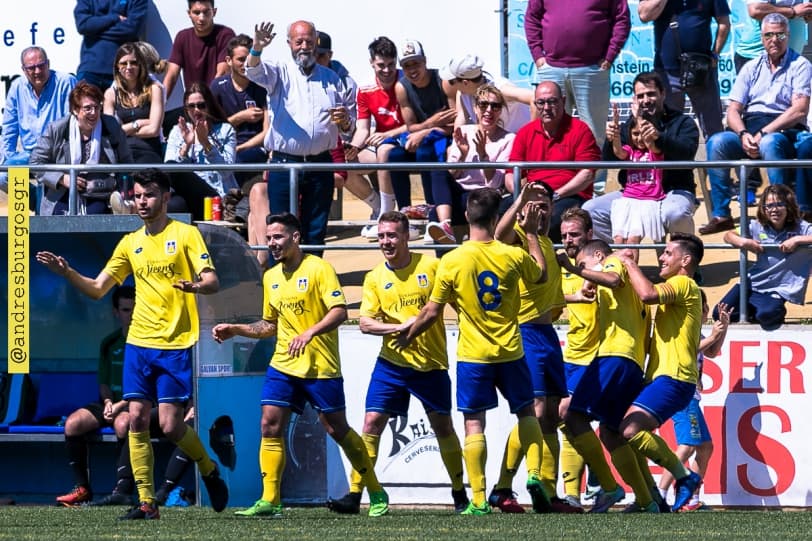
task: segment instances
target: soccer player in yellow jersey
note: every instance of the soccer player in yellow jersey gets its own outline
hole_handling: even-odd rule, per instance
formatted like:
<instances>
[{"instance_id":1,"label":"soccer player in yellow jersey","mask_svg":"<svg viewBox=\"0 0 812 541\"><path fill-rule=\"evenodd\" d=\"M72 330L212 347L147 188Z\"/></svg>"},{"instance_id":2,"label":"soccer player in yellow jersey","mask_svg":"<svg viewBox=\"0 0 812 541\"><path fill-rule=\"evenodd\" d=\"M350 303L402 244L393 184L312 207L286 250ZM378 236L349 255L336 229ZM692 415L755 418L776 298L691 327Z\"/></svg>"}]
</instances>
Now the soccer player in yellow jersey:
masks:
<instances>
[{"instance_id":1,"label":"soccer player in yellow jersey","mask_svg":"<svg viewBox=\"0 0 812 541\"><path fill-rule=\"evenodd\" d=\"M596 357L588 366L573 391L565 421L572 438L571 442L584 458L599 480L602 490L590 512L597 513L606 512L611 506L625 498L625 493L612 476L600 445L601 440L610 453L614 465L625 481L633 488L638 508L650 512L659 512L658 506L642 473L635 452L622 437L619 428L627 409L642 387L647 338L650 331L650 314L629 282L628 275L623 264L604 241L592 240L584 245L577 255L577 266L564 259L560 259L568 270L589 281L584 287L584 295L596 294L600 337ZM590 426L590 418L600 421L600 442Z\"/></svg>"},{"instance_id":2,"label":"soccer player in yellow jersey","mask_svg":"<svg viewBox=\"0 0 812 541\"><path fill-rule=\"evenodd\" d=\"M409 220L403 213L390 211L380 215L377 230L379 246L385 259L365 276L360 313L360 328L363 333L382 336L383 344L372 374L366 397L366 412L362 437L373 462L377 456L380 437L391 415L406 417L411 394L422 402L439 445L441 456L451 479L453 504L458 513L464 511L469 503L463 483L462 450L451 420L451 383L449 378L445 328L440 318L407 349L397 348L394 335L407 327L426 303L434 285L438 262L435 257L411 252L409 248ZM363 483L358 472L353 471L349 493L337 500L328 500L328 508L339 513L358 513Z\"/></svg>"},{"instance_id":3,"label":"soccer player in yellow jersey","mask_svg":"<svg viewBox=\"0 0 812 541\"><path fill-rule=\"evenodd\" d=\"M212 294L219 290L219 281L204 241L197 228L169 219L166 208L170 198L170 182L168 176L158 169L148 169L134 174L134 198L137 212L145 226L121 238L108 263L95 279L81 275L63 258L47 251L36 253L36 259L50 270L66 278L70 284L91 298L100 299L116 284L120 285L132 273L136 289L136 302L125 350L123 382L123 398L129 401L130 426L129 437L131 464L141 502L121 519L159 519L153 480L153 453L149 431L150 415L153 402L158 402L160 424L166 436L197 463L215 511L221 511L227 506L228 490L194 430L184 423L185 407L192 394L192 349L198 338L199 324L196 302L192 294Z\"/></svg>"},{"instance_id":4,"label":"soccer player in yellow jersey","mask_svg":"<svg viewBox=\"0 0 812 541\"><path fill-rule=\"evenodd\" d=\"M388 497L378 481L364 443L359 435L346 422L345 401L339 357L338 326L347 319L346 302L334 268L320 257L304 254L300 246L301 233L299 220L290 213L268 215L266 219L266 233L270 253L277 264L266 272L263 279L263 319L249 324L218 324L212 330L213 337L218 343L238 335L257 339L277 336L276 348L266 373L261 400L261 428L260 467L262 474L263 494L252 507L235 513L241 516L280 516L282 512L281 495L281 479L285 464L285 445L283 439L292 411L301 413L307 401L313 406L327 432L344 451L353 467L361 473L370 493L369 516L382 516L388 512Z\"/></svg>"},{"instance_id":5,"label":"soccer player in yellow jersey","mask_svg":"<svg viewBox=\"0 0 812 541\"><path fill-rule=\"evenodd\" d=\"M571 505L556 495L560 449L557 428L560 421L559 412L559 401L568 394L560 340L552 323L560 314L565 303L561 286L561 273L552 242L548 235L552 208L551 189L544 182L526 183L520 195L502 217L496 229L496 238L507 244L520 246L527 250L527 235L522 223L525 209L530 205L538 206L540 217L537 234L547 273L547 281L539 284L520 284L521 304L518 319L526 359L532 380L535 399L534 408L543 436L542 459L540 476L545 493L550 497L550 507L553 512L583 512L582 507ZM517 505L512 490L512 481L522 457L518 439L518 427L514 427L508 438L499 478L489 498L489 505L498 507L504 512L524 512L523 508Z\"/></svg>"},{"instance_id":6,"label":"soccer player in yellow jersey","mask_svg":"<svg viewBox=\"0 0 812 541\"><path fill-rule=\"evenodd\" d=\"M528 251L506 245L493 238L501 195L495 189L485 188L471 192L467 204L466 216L470 226L470 240L441 259L430 298L410 327L398 335L398 345L408 347L417 336L426 331L441 317L444 304L454 302L459 315L460 334L457 351L457 407L464 414L466 435L463 454L473 498L463 515L483 515L492 512L486 498L485 470L486 446L484 434L486 411L497 406L497 388L506 399L512 412L518 416L521 447L525 450L528 472L527 488L537 511L548 510L549 504L539 479L541 432L533 408L533 391L517 321L520 303L519 282L534 284L545 280L546 271L537 236L540 211L538 206L530 205L523 222L528 238Z\"/></svg>"},{"instance_id":7,"label":"soccer player in yellow jersey","mask_svg":"<svg viewBox=\"0 0 812 541\"><path fill-rule=\"evenodd\" d=\"M670 236L664 252L660 257L660 276L666 283L654 285L647 279L634 261L624 257L623 262L628 271L631 285L645 303L657 305L654 323L654 333L646 376L647 384L634 401L620 426L622 434L634 448L657 464L663 466L674 476L676 497L672 510L677 511L688 501L701 482L699 475L686 468L661 437L653 433L660 425L689 404L695 392L698 379L697 356L700 340L702 317L701 293L693 278L703 256L704 248L702 241L694 235L675 233Z\"/></svg>"}]
</instances>

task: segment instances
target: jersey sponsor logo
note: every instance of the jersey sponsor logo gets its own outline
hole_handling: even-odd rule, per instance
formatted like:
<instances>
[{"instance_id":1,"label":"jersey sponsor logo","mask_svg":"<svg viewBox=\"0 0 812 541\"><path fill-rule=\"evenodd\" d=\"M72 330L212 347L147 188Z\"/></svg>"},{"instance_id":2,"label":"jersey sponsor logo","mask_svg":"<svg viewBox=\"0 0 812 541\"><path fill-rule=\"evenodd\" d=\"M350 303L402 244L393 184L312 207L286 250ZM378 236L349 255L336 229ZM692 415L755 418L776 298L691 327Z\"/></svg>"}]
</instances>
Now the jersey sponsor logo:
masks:
<instances>
[{"instance_id":1,"label":"jersey sponsor logo","mask_svg":"<svg viewBox=\"0 0 812 541\"><path fill-rule=\"evenodd\" d=\"M308 278L304 277L300 278L298 278L297 283L297 290L301 292L306 292L308 289L308 282L309 282Z\"/></svg>"},{"instance_id":2,"label":"jersey sponsor logo","mask_svg":"<svg viewBox=\"0 0 812 541\"><path fill-rule=\"evenodd\" d=\"M418 286L422 288L427 288L429 284L428 276L423 273L421 273L416 275Z\"/></svg>"},{"instance_id":3,"label":"jersey sponsor logo","mask_svg":"<svg viewBox=\"0 0 812 541\"><path fill-rule=\"evenodd\" d=\"M334 297L338 297L341 296L341 291L339 290L334 290L331 295Z\"/></svg>"},{"instance_id":4,"label":"jersey sponsor logo","mask_svg":"<svg viewBox=\"0 0 812 541\"><path fill-rule=\"evenodd\" d=\"M384 285L384 289L386 290L390 289L393 285L393 283L392 282L388 282Z\"/></svg>"},{"instance_id":5,"label":"jersey sponsor logo","mask_svg":"<svg viewBox=\"0 0 812 541\"><path fill-rule=\"evenodd\" d=\"M173 255L176 253L177 249L177 244L175 240L167 240L165 246L165 251L167 255Z\"/></svg>"}]
</instances>

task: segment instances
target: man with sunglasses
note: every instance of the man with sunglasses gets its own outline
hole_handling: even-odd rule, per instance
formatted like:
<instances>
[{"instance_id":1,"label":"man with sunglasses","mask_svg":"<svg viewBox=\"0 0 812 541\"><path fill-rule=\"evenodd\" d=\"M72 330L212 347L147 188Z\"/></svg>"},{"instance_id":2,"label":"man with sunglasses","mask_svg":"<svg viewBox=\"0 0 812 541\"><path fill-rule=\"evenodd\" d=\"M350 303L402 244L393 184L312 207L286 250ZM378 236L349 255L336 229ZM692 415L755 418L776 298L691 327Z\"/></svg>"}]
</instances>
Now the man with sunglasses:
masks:
<instances>
[{"instance_id":1,"label":"man with sunglasses","mask_svg":"<svg viewBox=\"0 0 812 541\"><path fill-rule=\"evenodd\" d=\"M810 81L812 77L812 64L788 46L789 20L779 13L771 13L762 20L761 36L766 52L746 64L739 73L732 89L727 114L728 131L716 134L707 141L707 156L710 161L724 160L755 159L778 160L812 157L812 139L798 136L805 133L810 100ZM731 189L730 169L708 169L712 192L713 217L709 223L699 229L700 234L705 235L733 229L735 225L730 211ZM793 169L766 168L770 184L792 184L796 173Z\"/></svg>"},{"instance_id":2,"label":"man with sunglasses","mask_svg":"<svg viewBox=\"0 0 812 541\"><path fill-rule=\"evenodd\" d=\"M565 99L560 86L552 81L544 81L536 87L534 104L538 119L528 123L517 132L511 152L509 161L529 161L533 162L556 161L598 161L601 155L594 136L586 123L565 113ZM594 171L590 169L526 169L521 172L526 179L521 183L543 181L552 188L552 207L549 238L555 243L560 243L560 216L568 208L579 207L586 201L592 198ZM513 178L513 169L506 171L505 184L509 192L514 192L515 183L522 180Z\"/></svg>"},{"instance_id":3,"label":"man with sunglasses","mask_svg":"<svg viewBox=\"0 0 812 541\"><path fill-rule=\"evenodd\" d=\"M51 70L49 60L44 49L33 45L23 50L21 56L21 67L25 77L19 77L13 80L7 93L2 124L2 163L8 166L27 165L32 151L47 125L65 117L70 113L69 96L76 83L75 77L70 74ZM7 173L3 171L0 175L0 189L7 192ZM32 194L32 204L36 200Z\"/></svg>"}]
</instances>

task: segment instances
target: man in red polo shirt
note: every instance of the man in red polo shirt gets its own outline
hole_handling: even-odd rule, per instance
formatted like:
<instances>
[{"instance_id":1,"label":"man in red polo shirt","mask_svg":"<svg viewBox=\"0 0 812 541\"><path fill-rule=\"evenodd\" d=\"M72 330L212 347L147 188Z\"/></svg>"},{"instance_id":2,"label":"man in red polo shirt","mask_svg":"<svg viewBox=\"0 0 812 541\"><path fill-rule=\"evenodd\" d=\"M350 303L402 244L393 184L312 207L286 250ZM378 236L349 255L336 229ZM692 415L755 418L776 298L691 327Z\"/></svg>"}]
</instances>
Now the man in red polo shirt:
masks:
<instances>
[{"instance_id":1,"label":"man in red polo shirt","mask_svg":"<svg viewBox=\"0 0 812 541\"><path fill-rule=\"evenodd\" d=\"M564 113L565 100L559 85L551 81L545 81L536 86L534 103L538 117L520 129L516 134L509 161L547 162L552 161L599 161L600 152L593 134L587 124ZM592 197L593 189L594 171L590 169L531 169L521 171L525 182L545 181L554 191L550 238L555 243L560 243L560 216L567 208L578 207ZM513 170L509 169L506 175L505 183L508 190L513 191L514 185Z\"/></svg>"}]
</instances>

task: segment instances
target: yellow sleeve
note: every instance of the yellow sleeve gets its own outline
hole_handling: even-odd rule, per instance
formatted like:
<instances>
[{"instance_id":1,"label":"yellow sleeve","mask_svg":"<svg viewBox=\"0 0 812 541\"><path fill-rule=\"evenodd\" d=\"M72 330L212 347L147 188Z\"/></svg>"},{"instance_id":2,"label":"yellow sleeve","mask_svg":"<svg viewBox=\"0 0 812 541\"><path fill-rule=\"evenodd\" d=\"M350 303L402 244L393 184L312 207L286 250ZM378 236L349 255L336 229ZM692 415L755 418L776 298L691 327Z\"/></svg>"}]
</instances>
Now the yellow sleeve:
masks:
<instances>
[{"instance_id":1,"label":"yellow sleeve","mask_svg":"<svg viewBox=\"0 0 812 541\"><path fill-rule=\"evenodd\" d=\"M263 319L267 321L276 321L278 318L278 313L272 304L273 292L273 275L275 274L272 270L265 273L263 280Z\"/></svg>"},{"instance_id":2,"label":"yellow sleeve","mask_svg":"<svg viewBox=\"0 0 812 541\"><path fill-rule=\"evenodd\" d=\"M328 311L335 306L345 306L347 303L334 268L325 262L320 271L318 283L321 291L321 299Z\"/></svg>"},{"instance_id":3,"label":"yellow sleeve","mask_svg":"<svg viewBox=\"0 0 812 541\"><path fill-rule=\"evenodd\" d=\"M380 318L383 314L381 308L380 300L377 289L377 283L375 279L376 274L374 269L366 274L364 280L362 288L362 299L360 309L360 316L375 318Z\"/></svg>"},{"instance_id":4,"label":"yellow sleeve","mask_svg":"<svg viewBox=\"0 0 812 541\"><path fill-rule=\"evenodd\" d=\"M186 226L187 233L186 238L184 243L186 248L186 255L193 270L195 274L199 276L206 269L215 270L214 264L199 230L195 227L191 226Z\"/></svg>"},{"instance_id":5,"label":"yellow sleeve","mask_svg":"<svg viewBox=\"0 0 812 541\"><path fill-rule=\"evenodd\" d=\"M121 238L116 246L112 255L102 271L110 275L120 286L132 272L131 262L128 256L128 247L132 232Z\"/></svg>"}]
</instances>

